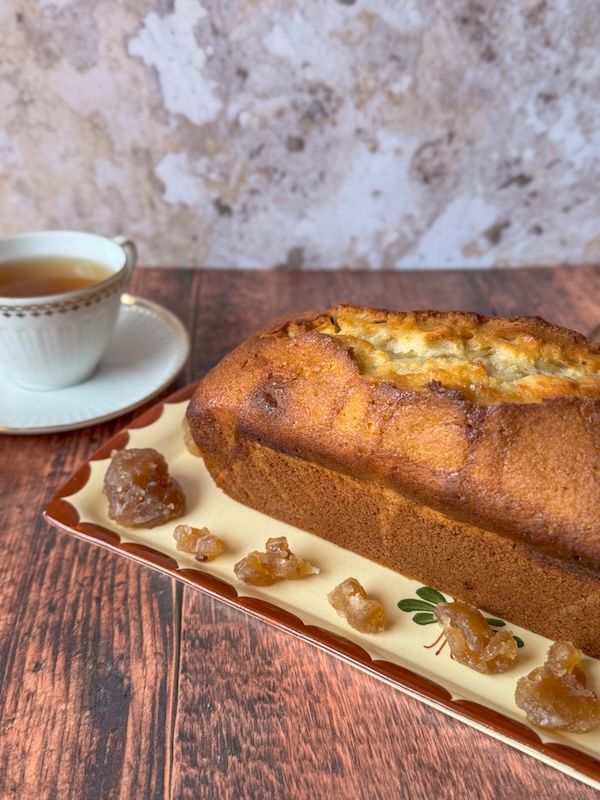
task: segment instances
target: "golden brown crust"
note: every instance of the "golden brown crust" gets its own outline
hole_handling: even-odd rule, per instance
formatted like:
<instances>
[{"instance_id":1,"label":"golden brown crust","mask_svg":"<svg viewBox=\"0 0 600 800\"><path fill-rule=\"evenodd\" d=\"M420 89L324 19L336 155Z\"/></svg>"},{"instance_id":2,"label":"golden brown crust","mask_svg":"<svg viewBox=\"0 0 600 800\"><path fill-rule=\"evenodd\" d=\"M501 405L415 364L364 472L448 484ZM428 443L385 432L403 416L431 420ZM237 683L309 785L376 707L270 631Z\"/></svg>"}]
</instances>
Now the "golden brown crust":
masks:
<instances>
[{"instance_id":1,"label":"golden brown crust","mask_svg":"<svg viewBox=\"0 0 600 800\"><path fill-rule=\"evenodd\" d=\"M245 342L206 376L190 404L188 417L196 443L215 470L226 470L241 440L256 441L276 451L399 491L403 496L437 510L454 519L529 543L545 552L600 568L600 371L600 349L581 336L535 318L501 320L460 313L417 312L405 314L337 306L325 314L306 314L278 321ZM561 376L561 394L549 396L529 382L530 402L520 401L476 403L457 388L428 381L425 369L420 373L421 385L409 389L370 373L356 356L359 338L331 333L332 318L340 329L383 323L396 328L397 339L406 331L431 334L448 338L448 328L484 343L499 332L520 337L522 351L513 360L542 364L541 349L556 362L570 363L570 377ZM580 379L574 377L577 362Z\"/></svg>"},{"instance_id":2,"label":"golden brown crust","mask_svg":"<svg viewBox=\"0 0 600 800\"><path fill-rule=\"evenodd\" d=\"M312 329L336 338L349 345L363 375L408 390L422 389L433 382L460 392L462 396L481 405L508 402L534 402L557 396L597 396L600 389L600 347L576 332L557 327L538 317L508 319L484 317L475 313L423 311L404 313L352 306L334 306L324 314L283 325L288 337Z\"/></svg>"},{"instance_id":3,"label":"golden brown crust","mask_svg":"<svg viewBox=\"0 0 600 800\"><path fill-rule=\"evenodd\" d=\"M338 305L324 313L307 313L277 321L242 344L204 378L189 405L187 416L192 434L216 483L234 498L275 517L311 531L412 577L552 638L567 638L600 658L600 348L580 335L535 318L504 320L457 312L414 312L406 314Z\"/></svg>"}]
</instances>

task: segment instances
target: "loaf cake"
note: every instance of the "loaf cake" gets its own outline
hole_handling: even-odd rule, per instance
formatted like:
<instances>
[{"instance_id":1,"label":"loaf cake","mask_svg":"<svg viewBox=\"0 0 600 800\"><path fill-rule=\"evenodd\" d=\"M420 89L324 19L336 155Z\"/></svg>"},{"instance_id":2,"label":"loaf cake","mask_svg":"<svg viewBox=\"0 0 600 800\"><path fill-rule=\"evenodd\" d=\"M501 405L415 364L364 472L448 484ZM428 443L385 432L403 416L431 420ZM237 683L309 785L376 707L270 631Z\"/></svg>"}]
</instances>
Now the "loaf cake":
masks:
<instances>
[{"instance_id":1,"label":"loaf cake","mask_svg":"<svg viewBox=\"0 0 600 800\"><path fill-rule=\"evenodd\" d=\"M243 343L205 376L188 405L187 417L193 437L216 484L237 501L338 544L445 593L552 639L568 639L589 654L600 658L600 347L581 335L534 317L502 319L470 313L424 311L405 313L352 306L336 306L323 313L305 313L278 320Z\"/></svg>"}]
</instances>

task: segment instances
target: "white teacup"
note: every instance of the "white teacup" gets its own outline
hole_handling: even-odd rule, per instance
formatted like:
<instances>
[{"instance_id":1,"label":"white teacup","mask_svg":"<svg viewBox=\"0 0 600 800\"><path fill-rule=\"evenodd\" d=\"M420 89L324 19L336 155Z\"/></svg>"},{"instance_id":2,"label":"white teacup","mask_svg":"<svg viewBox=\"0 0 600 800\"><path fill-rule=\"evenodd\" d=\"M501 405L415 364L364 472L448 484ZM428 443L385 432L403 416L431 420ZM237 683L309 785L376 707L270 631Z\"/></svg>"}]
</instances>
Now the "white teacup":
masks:
<instances>
[{"instance_id":1,"label":"white teacup","mask_svg":"<svg viewBox=\"0 0 600 800\"><path fill-rule=\"evenodd\" d=\"M135 244L123 238L108 239L94 234L64 231L47 231L0 238L0 366L9 378L23 387L43 391L59 389L82 383L96 371L115 328L119 311L121 294L126 288L137 259Z\"/></svg>"}]
</instances>

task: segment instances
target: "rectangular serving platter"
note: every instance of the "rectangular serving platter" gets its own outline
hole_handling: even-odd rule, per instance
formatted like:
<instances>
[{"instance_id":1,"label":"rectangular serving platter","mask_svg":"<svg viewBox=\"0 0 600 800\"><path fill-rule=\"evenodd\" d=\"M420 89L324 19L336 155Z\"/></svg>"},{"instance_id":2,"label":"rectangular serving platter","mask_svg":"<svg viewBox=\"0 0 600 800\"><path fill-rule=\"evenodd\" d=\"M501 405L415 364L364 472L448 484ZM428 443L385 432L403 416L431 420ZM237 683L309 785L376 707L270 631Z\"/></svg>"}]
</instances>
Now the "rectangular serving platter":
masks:
<instances>
[{"instance_id":1,"label":"rectangular serving platter","mask_svg":"<svg viewBox=\"0 0 600 800\"><path fill-rule=\"evenodd\" d=\"M583 735L544 732L531 726L513 700L516 680L543 662L551 641L507 622L507 626L523 643L518 664L502 675L482 675L451 659L438 624L417 624L415 611L403 611L397 604L420 606L420 622L427 613L426 598L434 596L420 584L314 535L265 516L228 498L213 482L202 461L186 448L182 427L185 409L196 385L189 386L149 410L104 445L53 497L44 513L48 521L64 531L156 569L321 648L394 687L600 790L600 731ZM107 498L101 489L112 450L125 447L151 447L161 452L186 495L187 509L183 518L149 530L126 528L109 519ZM251 550L264 550L267 538L286 535L292 552L318 566L320 573L297 581L284 581L269 587L250 587L237 580L232 566ZM389 625L379 634L362 634L349 627L327 601L327 593L350 575L358 579L369 594L384 604ZM209 530L224 540L228 550L215 560L199 564L193 556L177 551L173 533L176 524L181 522ZM600 660L583 656L590 687L600 690Z\"/></svg>"}]
</instances>

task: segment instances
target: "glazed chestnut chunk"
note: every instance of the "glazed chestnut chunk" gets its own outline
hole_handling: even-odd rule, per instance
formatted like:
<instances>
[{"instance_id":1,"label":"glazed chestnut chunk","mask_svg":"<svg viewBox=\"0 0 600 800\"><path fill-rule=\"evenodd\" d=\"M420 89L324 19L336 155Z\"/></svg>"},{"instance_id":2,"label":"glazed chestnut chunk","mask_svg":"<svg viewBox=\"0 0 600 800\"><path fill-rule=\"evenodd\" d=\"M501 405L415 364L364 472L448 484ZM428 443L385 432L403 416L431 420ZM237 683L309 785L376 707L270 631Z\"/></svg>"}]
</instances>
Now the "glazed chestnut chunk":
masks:
<instances>
[{"instance_id":1,"label":"glazed chestnut chunk","mask_svg":"<svg viewBox=\"0 0 600 800\"><path fill-rule=\"evenodd\" d=\"M181 524L176 526L173 535L177 544L177 549L181 552L185 552L194 555L197 561L203 562L212 560L222 554L226 549L224 542L218 537L213 534L205 527L200 529L186 524Z\"/></svg>"},{"instance_id":2,"label":"glazed chestnut chunk","mask_svg":"<svg viewBox=\"0 0 600 800\"><path fill-rule=\"evenodd\" d=\"M234 570L237 578L246 584L258 586L268 586L283 580L297 580L318 573L319 569L308 562L295 555L290 549L286 537L269 538L266 543L265 552L253 551L235 565Z\"/></svg>"},{"instance_id":3,"label":"glazed chestnut chunk","mask_svg":"<svg viewBox=\"0 0 600 800\"><path fill-rule=\"evenodd\" d=\"M110 464L105 475L104 490L109 502L109 518L125 526L149 528L155 527L182 515L185 511L186 503L184 493L177 481L170 477L167 464L162 454L151 448L132 448L112 452Z\"/></svg>"},{"instance_id":4,"label":"glazed chestnut chunk","mask_svg":"<svg viewBox=\"0 0 600 800\"><path fill-rule=\"evenodd\" d=\"M576 733L583 733L597 730L600 726L600 701L593 691L587 687L587 678L582 666L580 651L567 641L556 641L548 650L546 662L518 680L515 696L515 701L518 707L525 711L528 721L540 728L552 730L560 730Z\"/></svg>"},{"instance_id":5,"label":"glazed chestnut chunk","mask_svg":"<svg viewBox=\"0 0 600 800\"><path fill-rule=\"evenodd\" d=\"M435 617L442 626L453 657L459 662L481 673L492 674L502 673L516 662L518 657L518 646L510 631L494 631L479 610L463 602L456 601L447 603L439 603L433 612Z\"/></svg>"},{"instance_id":6,"label":"glazed chestnut chunk","mask_svg":"<svg viewBox=\"0 0 600 800\"><path fill-rule=\"evenodd\" d=\"M365 590L358 580L353 577L349 577L337 586L328 595L329 602L342 618L343 617L352 628L363 633L376 633L385 630L387 623L384 607L376 600L369 598Z\"/></svg>"}]
</instances>

